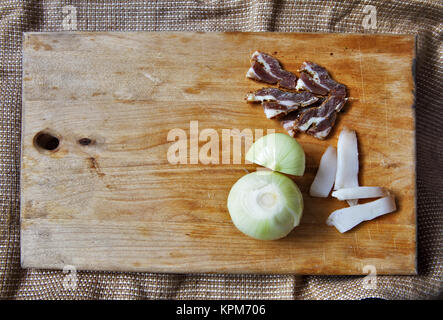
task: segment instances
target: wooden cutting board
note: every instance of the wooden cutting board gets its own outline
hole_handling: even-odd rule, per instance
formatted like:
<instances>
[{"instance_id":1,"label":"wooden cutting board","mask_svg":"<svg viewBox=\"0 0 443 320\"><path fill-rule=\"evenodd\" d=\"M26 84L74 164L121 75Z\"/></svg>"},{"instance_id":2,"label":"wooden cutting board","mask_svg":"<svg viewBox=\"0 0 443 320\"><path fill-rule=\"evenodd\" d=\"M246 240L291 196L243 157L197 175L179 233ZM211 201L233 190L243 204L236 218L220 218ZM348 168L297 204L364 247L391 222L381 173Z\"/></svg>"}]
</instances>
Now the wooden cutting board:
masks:
<instances>
[{"instance_id":1,"label":"wooden cutting board","mask_svg":"<svg viewBox=\"0 0 443 320\"><path fill-rule=\"evenodd\" d=\"M377 274L416 274L415 155L412 64L414 57L414 40L412 36L267 33L140 33L26 33L24 43L22 164L21 169L21 259L23 267L60 269L69 264L79 269L102 270L169 272L340 274L365 274L375 266ZM249 130L258 137L261 130L285 132L277 122L266 119L261 106L244 103L245 93L266 86L245 78L250 56L256 50L274 54L288 70L295 72L304 60L310 60L326 67L337 81L345 84L353 100L347 104L329 138L322 142L302 133L297 138L306 152L306 174L293 178L303 192L305 208L301 224L285 238L277 241L258 241L243 235L232 224L226 206L227 196L232 185L248 171L253 172L258 166L244 163L244 149L239 156L223 141L230 129ZM365 223L344 234L324 223L331 211L347 206L346 201L312 198L307 194L322 154L329 145L336 146L338 135L343 126L355 129L358 135L360 158L360 185L386 187L395 194L398 208L396 212ZM188 140L193 131L202 138L198 147L187 142L187 163L171 164L167 152L174 144L167 135L185 134ZM188 163L206 143L205 133L214 133L219 140L219 164Z\"/></svg>"}]
</instances>

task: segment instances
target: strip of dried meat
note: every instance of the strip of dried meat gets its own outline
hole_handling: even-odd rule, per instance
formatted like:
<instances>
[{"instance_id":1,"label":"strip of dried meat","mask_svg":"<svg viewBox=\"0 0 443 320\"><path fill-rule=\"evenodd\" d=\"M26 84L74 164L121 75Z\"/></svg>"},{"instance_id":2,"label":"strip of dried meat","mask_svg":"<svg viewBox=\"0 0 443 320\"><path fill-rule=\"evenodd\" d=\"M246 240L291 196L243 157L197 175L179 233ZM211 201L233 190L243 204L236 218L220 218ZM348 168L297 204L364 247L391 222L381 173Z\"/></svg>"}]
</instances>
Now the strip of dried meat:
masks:
<instances>
[{"instance_id":1,"label":"strip of dried meat","mask_svg":"<svg viewBox=\"0 0 443 320\"><path fill-rule=\"evenodd\" d=\"M246 75L249 78L259 81L265 82L271 84L277 84L281 87L289 89L295 89L297 84L297 79L296 75L288 71L284 70L278 60L271 56L267 54L257 51L252 54L251 60L251 66Z\"/></svg>"},{"instance_id":2,"label":"strip of dried meat","mask_svg":"<svg viewBox=\"0 0 443 320\"><path fill-rule=\"evenodd\" d=\"M249 93L245 99L249 102L262 102L262 105L267 118L272 119L278 118L296 110L301 107L304 107L313 104L319 99L310 92L299 92L301 93L288 92L275 88L263 88L253 93Z\"/></svg>"},{"instance_id":3,"label":"strip of dried meat","mask_svg":"<svg viewBox=\"0 0 443 320\"><path fill-rule=\"evenodd\" d=\"M308 110L319 106L327 99L325 98L318 98L318 100L313 104L309 106L304 108L300 108L296 111L289 113L283 117L279 118L280 123L290 136L295 137L296 134L298 130L297 130L295 126L300 116L301 115Z\"/></svg>"},{"instance_id":4,"label":"strip of dried meat","mask_svg":"<svg viewBox=\"0 0 443 320\"><path fill-rule=\"evenodd\" d=\"M341 111L347 100L346 95L346 87L332 79L326 69L314 63L308 61L303 63L300 69L301 73L297 86L297 90L306 90L315 94L324 95L328 94L327 98L320 106L310 108L302 112L294 123L290 133L299 131L306 132L319 139L325 139L329 134L336 120L337 112Z\"/></svg>"},{"instance_id":5,"label":"strip of dried meat","mask_svg":"<svg viewBox=\"0 0 443 320\"><path fill-rule=\"evenodd\" d=\"M299 92L288 92L275 88L264 88L253 93L247 95L247 102L261 102L267 118L272 119L278 118L283 126L292 137L298 132L305 132L319 139L325 139L331 131L337 117L337 112L341 111L347 100L346 86L333 80L326 69L310 61L305 61L301 66L299 79L293 74L283 69L277 59L269 55L256 51L251 58L252 65L246 76L252 79L272 84L277 84L281 87L297 90Z\"/></svg>"},{"instance_id":6,"label":"strip of dried meat","mask_svg":"<svg viewBox=\"0 0 443 320\"><path fill-rule=\"evenodd\" d=\"M301 112L299 116L295 122L292 130L298 131L305 132L312 135L317 138L321 139L325 139L327 137L335 123L336 117L336 112L340 110L343 106L345 102L344 98L331 95L320 105L321 106L309 108Z\"/></svg>"},{"instance_id":7,"label":"strip of dried meat","mask_svg":"<svg viewBox=\"0 0 443 320\"><path fill-rule=\"evenodd\" d=\"M276 102L266 101L262 103L263 109L265 114L268 119L275 119L285 115L286 114L293 110L298 108L298 106L294 107L287 107L279 104Z\"/></svg>"},{"instance_id":8,"label":"strip of dried meat","mask_svg":"<svg viewBox=\"0 0 443 320\"><path fill-rule=\"evenodd\" d=\"M334 125L336 120L337 114L338 113L334 112L328 117L327 117L320 121L314 126L310 127L307 131L307 133L313 136L318 139L323 140L328 136Z\"/></svg>"},{"instance_id":9,"label":"strip of dried meat","mask_svg":"<svg viewBox=\"0 0 443 320\"><path fill-rule=\"evenodd\" d=\"M300 111L294 111L296 112L292 112L283 117L279 119L280 121L280 123L290 136L294 137L296 135L297 131L295 128L295 125L298 118L300 114Z\"/></svg>"},{"instance_id":10,"label":"strip of dried meat","mask_svg":"<svg viewBox=\"0 0 443 320\"><path fill-rule=\"evenodd\" d=\"M299 90L306 90L315 94L322 95L326 95L329 93L329 89L322 86L316 82L306 73L301 72L300 77L297 82L296 89Z\"/></svg>"},{"instance_id":11,"label":"strip of dried meat","mask_svg":"<svg viewBox=\"0 0 443 320\"><path fill-rule=\"evenodd\" d=\"M249 93L246 98L248 102L256 102L271 101L278 102L280 105L289 107L296 106L306 106L315 103L318 99L316 96L309 92L289 92L285 91L275 88L264 88L252 93Z\"/></svg>"},{"instance_id":12,"label":"strip of dried meat","mask_svg":"<svg viewBox=\"0 0 443 320\"><path fill-rule=\"evenodd\" d=\"M333 95L346 97L346 87L332 79L326 69L312 62L304 61L300 69L300 78L297 84L297 90L306 90L316 94L325 95L329 93Z\"/></svg>"}]
</instances>

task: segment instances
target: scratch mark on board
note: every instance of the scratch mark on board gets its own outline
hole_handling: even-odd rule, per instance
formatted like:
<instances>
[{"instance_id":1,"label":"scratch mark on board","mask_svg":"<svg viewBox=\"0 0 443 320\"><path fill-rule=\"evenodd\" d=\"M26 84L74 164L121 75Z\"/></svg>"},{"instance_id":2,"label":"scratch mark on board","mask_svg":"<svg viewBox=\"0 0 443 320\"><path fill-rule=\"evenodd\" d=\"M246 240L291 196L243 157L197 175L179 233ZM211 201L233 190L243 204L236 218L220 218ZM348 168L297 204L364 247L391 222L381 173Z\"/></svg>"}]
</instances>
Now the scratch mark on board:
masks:
<instances>
[{"instance_id":1,"label":"scratch mark on board","mask_svg":"<svg viewBox=\"0 0 443 320\"><path fill-rule=\"evenodd\" d=\"M359 44L359 58L360 74L361 78L362 94L362 100L364 104L366 102L365 93L364 87L365 87L363 74L362 61L362 57L360 43Z\"/></svg>"},{"instance_id":2,"label":"scratch mark on board","mask_svg":"<svg viewBox=\"0 0 443 320\"><path fill-rule=\"evenodd\" d=\"M386 100L387 100L387 95L388 93L386 85L386 80L385 76L383 76L384 96L383 100L384 104L385 112L385 140L386 142L387 150L392 150L390 149L389 128L389 106ZM385 185L389 186L391 185L391 181L390 174L386 174L385 176L387 180L388 183ZM383 163L387 162L388 165L389 163L389 159L383 159ZM385 157L385 155L382 156Z\"/></svg>"}]
</instances>

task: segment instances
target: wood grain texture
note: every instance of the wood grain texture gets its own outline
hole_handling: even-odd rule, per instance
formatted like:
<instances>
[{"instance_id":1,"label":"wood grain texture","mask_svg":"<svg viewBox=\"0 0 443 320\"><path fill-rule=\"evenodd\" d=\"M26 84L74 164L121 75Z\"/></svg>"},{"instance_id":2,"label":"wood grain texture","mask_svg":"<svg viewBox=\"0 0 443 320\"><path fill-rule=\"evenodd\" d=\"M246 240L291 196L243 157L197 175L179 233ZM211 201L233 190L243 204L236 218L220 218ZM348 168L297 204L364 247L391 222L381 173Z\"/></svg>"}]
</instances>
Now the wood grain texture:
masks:
<instances>
[{"instance_id":1,"label":"wood grain texture","mask_svg":"<svg viewBox=\"0 0 443 320\"><path fill-rule=\"evenodd\" d=\"M346 274L365 274L363 267L368 264L376 266L377 274L415 274L416 267L415 185L413 83L411 69L414 56L414 40L412 36L371 35L247 33L26 33L24 44L22 163L21 170L21 255L23 267L58 268L73 264L77 269L164 272ZM259 241L244 236L232 224L226 206L227 195L235 181L258 166L251 164L221 164L222 144L220 140L220 164L170 164L167 160L167 152L172 143L167 141L168 132L177 127L189 134L190 121L198 121L199 131L212 128L222 137L222 129L273 129L277 132L285 132L277 122L266 119L261 106L244 103L245 93L265 86L245 78L250 56L255 49L274 54L290 71L296 71L304 60L310 60L326 67L337 81L345 84L353 101L348 102L329 138L323 142L303 134L296 137L306 152L306 174L294 179L304 194L305 208L301 224L285 238L277 241ZM326 146L336 145L339 132L344 125L357 131L359 143L361 185L386 187L396 195L398 211L365 223L344 234L324 224L331 211L348 205L344 201L312 198L307 194ZM35 137L43 130L59 138L60 144L53 152L35 147ZM78 142L83 137L92 140L87 146Z\"/></svg>"}]
</instances>

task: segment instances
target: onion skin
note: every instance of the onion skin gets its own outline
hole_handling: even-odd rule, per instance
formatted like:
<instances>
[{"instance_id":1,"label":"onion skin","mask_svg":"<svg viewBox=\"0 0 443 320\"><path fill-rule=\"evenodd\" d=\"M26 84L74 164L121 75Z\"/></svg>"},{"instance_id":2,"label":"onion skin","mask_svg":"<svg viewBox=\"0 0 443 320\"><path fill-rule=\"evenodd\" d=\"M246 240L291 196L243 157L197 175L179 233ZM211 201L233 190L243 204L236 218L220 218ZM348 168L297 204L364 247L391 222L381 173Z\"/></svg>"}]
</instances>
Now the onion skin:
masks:
<instances>
[{"instance_id":1,"label":"onion skin","mask_svg":"<svg viewBox=\"0 0 443 320\"><path fill-rule=\"evenodd\" d=\"M319 167L310 189L310 195L313 197L328 197L329 194L334 184L335 179L336 175L337 161L337 152L335 148L331 146L329 146L324 153L321 159Z\"/></svg>"}]
</instances>

